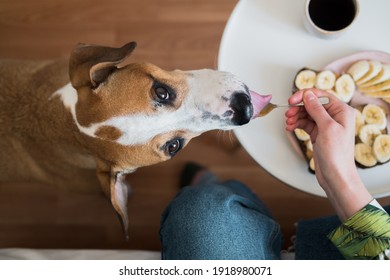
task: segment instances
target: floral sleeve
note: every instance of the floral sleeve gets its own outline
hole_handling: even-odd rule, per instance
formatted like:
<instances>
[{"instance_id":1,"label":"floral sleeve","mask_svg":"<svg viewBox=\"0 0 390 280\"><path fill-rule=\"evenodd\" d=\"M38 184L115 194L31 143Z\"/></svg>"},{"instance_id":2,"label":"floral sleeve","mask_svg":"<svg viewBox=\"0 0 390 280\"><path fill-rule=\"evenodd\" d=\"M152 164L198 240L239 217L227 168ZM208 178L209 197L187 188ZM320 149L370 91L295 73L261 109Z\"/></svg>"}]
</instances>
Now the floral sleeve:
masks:
<instances>
[{"instance_id":1,"label":"floral sleeve","mask_svg":"<svg viewBox=\"0 0 390 280\"><path fill-rule=\"evenodd\" d=\"M340 226L331 232L328 236L331 241L343 255L347 259L390 259L390 217L388 213L383 210L383 208L374 206L378 202L374 201L376 203L370 203L347 220Z\"/></svg>"}]
</instances>

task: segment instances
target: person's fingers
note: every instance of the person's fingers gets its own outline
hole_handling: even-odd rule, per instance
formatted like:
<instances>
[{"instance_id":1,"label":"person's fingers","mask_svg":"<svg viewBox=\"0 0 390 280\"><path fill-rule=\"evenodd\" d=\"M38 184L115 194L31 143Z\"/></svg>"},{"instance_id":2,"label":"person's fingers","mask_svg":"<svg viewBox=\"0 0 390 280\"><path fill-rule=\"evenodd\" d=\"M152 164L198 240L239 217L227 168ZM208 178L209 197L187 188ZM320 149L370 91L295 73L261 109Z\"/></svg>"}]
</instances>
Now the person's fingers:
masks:
<instances>
[{"instance_id":1,"label":"person's fingers","mask_svg":"<svg viewBox=\"0 0 390 280\"><path fill-rule=\"evenodd\" d=\"M308 90L303 93L303 99L305 108L307 112L316 123L319 127L320 127L332 120L331 116L329 114L324 107L319 101L317 96L316 96L312 90Z\"/></svg>"},{"instance_id":2,"label":"person's fingers","mask_svg":"<svg viewBox=\"0 0 390 280\"><path fill-rule=\"evenodd\" d=\"M311 119L308 115L306 111L301 111L296 114L288 117L286 117L286 123L288 124L292 124L296 122L300 119L308 119L312 120Z\"/></svg>"},{"instance_id":3,"label":"person's fingers","mask_svg":"<svg viewBox=\"0 0 390 280\"><path fill-rule=\"evenodd\" d=\"M314 121L307 119L300 119L296 121L288 124L286 119L286 130L288 131L292 131L297 128L303 129L304 130L309 134L311 134L315 129L316 125Z\"/></svg>"},{"instance_id":4,"label":"person's fingers","mask_svg":"<svg viewBox=\"0 0 390 280\"><path fill-rule=\"evenodd\" d=\"M345 109L344 124L345 127L350 127L354 130L355 129L356 113L357 110L347 105Z\"/></svg>"},{"instance_id":5,"label":"person's fingers","mask_svg":"<svg viewBox=\"0 0 390 280\"><path fill-rule=\"evenodd\" d=\"M291 117L301 112L306 112L306 110L304 108L300 107L291 107L285 112L285 116L287 117Z\"/></svg>"},{"instance_id":6,"label":"person's fingers","mask_svg":"<svg viewBox=\"0 0 390 280\"><path fill-rule=\"evenodd\" d=\"M300 90L296 92L288 99L288 103L291 104L296 104L302 102L303 96L303 94L304 90Z\"/></svg>"},{"instance_id":7,"label":"person's fingers","mask_svg":"<svg viewBox=\"0 0 390 280\"><path fill-rule=\"evenodd\" d=\"M304 98L303 100L306 91L310 91L314 93L315 96L319 97L323 96L327 96L330 100L329 104L323 106L327 110L331 103L335 103L335 102L331 102L332 100L336 100L336 102L340 102L337 97L325 91L320 90L315 88L310 88L312 89L306 89L295 92L288 100L288 104L292 105L303 102ZM286 117L289 117L295 114L301 110L302 110L306 111L304 107L300 106L291 106L285 113Z\"/></svg>"}]
</instances>

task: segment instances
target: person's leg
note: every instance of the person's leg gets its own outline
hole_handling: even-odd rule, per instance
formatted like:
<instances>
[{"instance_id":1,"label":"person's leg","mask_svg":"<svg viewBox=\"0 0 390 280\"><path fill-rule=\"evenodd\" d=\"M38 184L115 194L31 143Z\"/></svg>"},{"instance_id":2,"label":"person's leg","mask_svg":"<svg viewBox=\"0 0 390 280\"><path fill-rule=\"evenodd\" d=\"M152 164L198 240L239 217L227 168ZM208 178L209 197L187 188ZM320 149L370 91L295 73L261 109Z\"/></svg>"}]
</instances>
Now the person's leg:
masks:
<instances>
[{"instance_id":1,"label":"person's leg","mask_svg":"<svg viewBox=\"0 0 390 280\"><path fill-rule=\"evenodd\" d=\"M170 204L163 214L161 223L160 236L162 244L162 259L279 259L282 240L279 226L271 217L263 203L244 185L236 181L230 181L222 183L218 183L215 177L207 173L196 185L183 188Z\"/></svg>"},{"instance_id":2,"label":"person's leg","mask_svg":"<svg viewBox=\"0 0 390 280\"><path fill-rule=\"evenodd\" d=\"M328 217L324 217L307 220L302 220L298 222L295 243L295 259L300 260L340 260L344 259L337 249L326 236L341 224L337 216L330 216Z\"/></svg>"}]
</instances>

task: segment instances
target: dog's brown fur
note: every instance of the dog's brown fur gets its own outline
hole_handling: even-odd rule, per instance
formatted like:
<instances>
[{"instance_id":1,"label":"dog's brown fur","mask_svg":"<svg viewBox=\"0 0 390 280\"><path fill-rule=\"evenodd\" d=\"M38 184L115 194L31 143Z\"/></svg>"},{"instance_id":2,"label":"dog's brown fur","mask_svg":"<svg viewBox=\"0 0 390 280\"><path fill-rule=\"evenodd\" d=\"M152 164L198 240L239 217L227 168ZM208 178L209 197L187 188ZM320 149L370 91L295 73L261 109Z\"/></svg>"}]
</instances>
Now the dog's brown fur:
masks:
<instances>
[{"instance_id":1,"label":"dog's brown fur","mask_svg":"<svg viewBox=\"0 0 390 280\"><path fill-rule=\"evenodd\" d=\"M191 101L194 108L185 123L192 128L175 128L176 120L168 124L168 129L162 133L158 132L145 142L128 145L118 142L125 132L112 125L102 125L108 120L141 114L146 118L164 113L174 112L180 108L190 93L188 81L193 78L196 72L165 71L149 63L132 64L119 68L118 65L124 61L135 48L135 43L131 42L120 48L114 48L85 45L79 45L73 50L68 64L66 60L35 62L0 60L0 181L39 181L78 191L87 191L96 190L99 183L120 216L126 231L128 226L126 205L128 188L124 179L125 175L142 166L154 164L168 159L172 156L164 148L170 139L179 138L184 139L183 146L192 138L207 130L218 128L230 127L248 122L252 111L247 87L227 73L213 71L202 74L193 86L193 95L199 92L207 93ZM175 97L167 107L156 101L153 90L153 84L156 80L170 87L175 93ZM221 96L215 95L211 101L207 89L198 86L209 81L216 90L222 89ZM92 136L81 131L80 126L87 129L96 124L101 124ZM230 100L237 90L241 94L239 103ZM200 131L196 124L200 122L208 123ZM65 99L69 97L74 100L74 109ZM180 117L187 118L187 114L182 111ZM65 86L70 80L72 87ZM210 72L215 79L208 77ZM130 123L131 126L143 125ZM238 121L233 118L239 115ZM240 120L243 114L245 120Z\"/></svg>"},{"instance_id":2,"label":"dog's brown fur","mask_svg":"<svg viewBox=\"0 0 390 280\"><path fill-rule=\"evenodd\" d=\"M68 66L68 61L64 60L56 61L26 61L2 60L0 64L0 164L0 181L40 181L80 191L94 190L98 184L94 170L86 169L85 166L91 166L91 161L88 157L89 153L76 141L77 129L68 113L59 99L51 99L52 93L69 81ZM57 128L61 127L63 133L58 134Z\"/></svg>"}]
</instances>

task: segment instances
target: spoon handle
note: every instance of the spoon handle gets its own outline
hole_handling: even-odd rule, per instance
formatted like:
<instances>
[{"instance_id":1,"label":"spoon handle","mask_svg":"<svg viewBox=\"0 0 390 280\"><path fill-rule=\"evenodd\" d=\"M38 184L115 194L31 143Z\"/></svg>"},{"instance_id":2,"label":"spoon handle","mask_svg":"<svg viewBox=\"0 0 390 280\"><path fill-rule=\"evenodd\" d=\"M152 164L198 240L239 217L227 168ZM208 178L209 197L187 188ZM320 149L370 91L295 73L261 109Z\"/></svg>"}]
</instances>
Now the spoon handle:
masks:
<instances>
[{"instance_id":1,"label":"spoon handle","mask_svg":"<svg viewBox=\"0 0 390 280\"><path fill-rule=\"evenodd\" d=\"M305 103L301 102L297 104L283 104L281 105L277 104L269 103L262 109L258 115L260 117L262 117L273 111L273 109L280 107L289 107L293 106L296 107L300 106L304 106L304 104ZM318 98L321 104L324 105L328 104L330 101L330 99L328 97L324 96Z\"/></svg>"},{"instance_id":2,"label":"spoon handle","mask_svg":"<svg viewBox=\"0 0 390 280\"><path fill-rule=\"evenodd\" d=\"M274 104L278 107L291 107L291 106L295 107L300 106L304 106L304 102L299 102L301 103L293 104ZM330 101L329 97L325 96L322 96L318 98L319 102L323 105L325 105L329 103Z\"/></svg>"}]
</instances>

